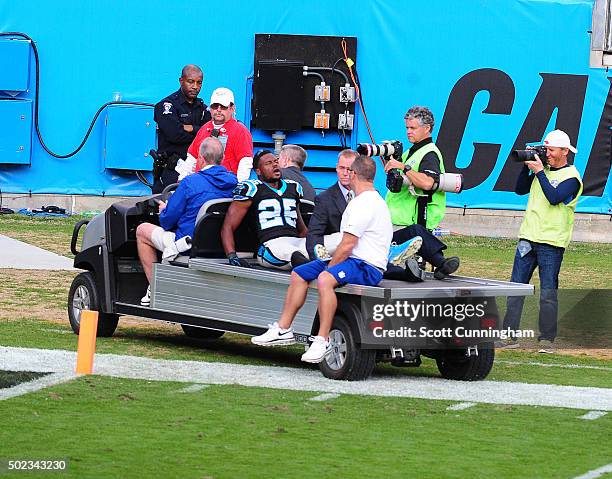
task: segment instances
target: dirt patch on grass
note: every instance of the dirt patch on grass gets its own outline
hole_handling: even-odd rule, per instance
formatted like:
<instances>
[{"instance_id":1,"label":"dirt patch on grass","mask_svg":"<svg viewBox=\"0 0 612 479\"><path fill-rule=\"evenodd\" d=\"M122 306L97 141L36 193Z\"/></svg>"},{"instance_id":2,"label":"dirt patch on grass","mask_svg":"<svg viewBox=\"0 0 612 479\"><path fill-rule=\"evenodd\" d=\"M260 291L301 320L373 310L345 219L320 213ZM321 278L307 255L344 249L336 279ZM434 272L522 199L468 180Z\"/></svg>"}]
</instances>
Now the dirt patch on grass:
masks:
<instances>
[{"instance_id":1,"label":"dirt patch on grass","mask_svg":"<svg viewBox=\"0 0 612 479\"><path fill-rule=\"evenodd\" d=\"M66 316L66 307L69 288L72 281L78 272L64 271L22 270L10 269L2 269L2 281L0 281L0 319L14 319L26 316L32 318L50 320L64 320Z\"/></svg>"},{"instance_id":2,"label":"dirt patch on grass","mask_svg":"<svg viewBox=\"0 0 612 479\"><path fill-rule=\"evenodd\" d=\"M612 360L612 350L608 349L559 349L555 352L561 355L577 357L586 357L605 360Z\"/></svg>"}]
</instances>

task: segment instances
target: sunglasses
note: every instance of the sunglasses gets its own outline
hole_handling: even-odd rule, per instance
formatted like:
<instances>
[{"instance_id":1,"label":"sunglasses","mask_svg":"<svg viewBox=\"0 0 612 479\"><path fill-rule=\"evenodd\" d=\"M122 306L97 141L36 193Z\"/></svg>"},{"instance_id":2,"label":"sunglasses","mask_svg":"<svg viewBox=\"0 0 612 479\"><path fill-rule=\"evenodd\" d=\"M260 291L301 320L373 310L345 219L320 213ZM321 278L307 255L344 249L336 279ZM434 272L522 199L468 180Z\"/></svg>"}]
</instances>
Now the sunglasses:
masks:
<instances>
[{"instance_id":1,"label":"sunglasses","mask_svg":"<svg viewBox=\"0 0 612 479\"><path fill-rule=\"evenodd\" d=\"M210 105L210 110L218 110L216 109L224 110L224 111L228 109L230 107L226 106L216 103Z\"/></svg>"}]
</instances>

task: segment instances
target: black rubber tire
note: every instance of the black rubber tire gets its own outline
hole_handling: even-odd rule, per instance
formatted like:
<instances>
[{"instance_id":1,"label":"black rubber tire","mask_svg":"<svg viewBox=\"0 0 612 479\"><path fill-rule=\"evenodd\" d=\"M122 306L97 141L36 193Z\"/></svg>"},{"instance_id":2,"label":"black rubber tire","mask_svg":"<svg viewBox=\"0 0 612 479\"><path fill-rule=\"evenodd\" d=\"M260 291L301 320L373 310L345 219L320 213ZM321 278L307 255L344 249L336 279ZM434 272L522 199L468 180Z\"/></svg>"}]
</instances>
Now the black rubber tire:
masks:
<instances>
[{"instance_id":1,"label":"black rubber tire","mask_svg":"<svg viewBox=\"0 0 612 479\"><path fill-rule=\"evenodd\" d=\"M359 345L356 343L353 328L347 319L339 315L335 315L329 338L335 343L333 345L334 351L323 360L318 366L325 377L336 380L346 380L351 381L364 380L370 376L376 364L376 350L368 350L360 349ZM339 338L344 342L339 344L334 341Z\"/></svg>"},{"instance_id":2,"label":"black rubber tire","mask_svg":"<svg viewBox=\"0 0 612 479\"><path fill-rule=\"evenodd\" d=\"M493 344L488 344L484 347L478 347L478 355L465 356L466 351L461 349L455 350L449 350L442 356L436 359L437 366L442 376L447 379L467 381L474 381L481 380L487 377L492 368L494 362L495 352Z\"/></svg>"},{"instance_id":3,"label":"black rubber tire","mask_svg":"<svg viewBox=\"0 0 612 479\"><path fill-rule=\"evenodd\" d=\"M100 312L100 304L95 279L93 273L87 271L76 276L71 285L68 296L68 315L70 324L75 334L79 335L80 325L80 310L87 309L94 311L98 311L98 318L97 337L108 337L112 336L117 327L119 316L120 315Z\"/></svg>"},{"instance_id":4,"label":"black rubber tire","mask_svg":"<svg viewBox=\"0 0 612 479\"><path fill-rule=\"evenodd\" d=\"M188 337L198 339L217 339L222 337L225 333L225 331L216 330L205 328L196 327L187 325L181 325L184 332Z\"/></svg>"}]
</instances>

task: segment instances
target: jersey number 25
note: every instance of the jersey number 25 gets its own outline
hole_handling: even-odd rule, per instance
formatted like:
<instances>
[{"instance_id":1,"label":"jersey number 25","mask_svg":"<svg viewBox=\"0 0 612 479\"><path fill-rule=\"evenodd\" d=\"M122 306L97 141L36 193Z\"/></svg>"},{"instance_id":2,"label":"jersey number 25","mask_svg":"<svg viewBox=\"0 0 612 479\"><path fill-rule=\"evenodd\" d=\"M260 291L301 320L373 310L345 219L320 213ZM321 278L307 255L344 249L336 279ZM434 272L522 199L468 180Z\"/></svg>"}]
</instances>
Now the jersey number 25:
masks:
<instances>
[{"instance_id":1,"label":"jersey number 25","mask_svg":"<svg viewBox=\"0 0 612 479\"><path fill-rule=\"evenodd\" d=\"M259 204L259 222L262 230L273 227L286 226L296 227L297 219L297 215L296 200L289 198L282 198L282 205L280 199L263 199Z\"/></svg>"}]
</instances>

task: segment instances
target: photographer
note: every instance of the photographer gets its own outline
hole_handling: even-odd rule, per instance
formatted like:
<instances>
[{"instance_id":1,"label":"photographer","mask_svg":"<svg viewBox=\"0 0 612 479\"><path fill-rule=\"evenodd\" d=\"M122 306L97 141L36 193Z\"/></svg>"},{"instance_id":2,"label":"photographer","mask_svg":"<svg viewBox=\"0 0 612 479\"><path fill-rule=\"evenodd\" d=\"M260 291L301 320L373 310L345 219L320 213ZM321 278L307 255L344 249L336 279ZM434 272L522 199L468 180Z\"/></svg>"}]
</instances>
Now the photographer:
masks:
<instances>
[{"instance_id":1,"label":"photographer","mask_svg":"<svg viewBox=\"0 0 612 479\"><path fill-rule=\"evenodd\" d=\"M541 353L552 353L554 340L557 332L557 300L558 278L565 249L570 241L573 228L575 207L582 190L582 182L579 174L575 167L568 164L568 151L577 152L576 148L571 145L568 135L560 130L554 130L547 134L544 140L546 151L546 167L536 153L526 162L517 180L515 192L520 195L529 194L525 215L519 233L519 239L512 272L511 281L528 284L537 266L539 271L540 281L539 341ZM518 330L525 298L513 297L508 299L503 328ZM501 343L501 347L519 347L514 338Z\"/></svg>"},{"instance_id":2,"label":"photographer","mask_svg":"<svg viewBox=\"0 0 612 479\"><path fill-rule=\"evenodd\" d=\"M391 159L385 164L385 173L396 168L408 184L404 184L398 193L390 191L386 194L386 201L390 211L395 233L393 239L396 243L401 243L417 235L423 237L423 245L419 253L435 267L434 273L435 279L442 279L456 271L459 266L459 257L444 258L442 251L447 247L430 233L438 226L445 214L446 202L446 194L442 189L434 190L441 173L445 172L441 153L434 143L431 136L434 125L433 113L426 107L415 106L409 109L404 118L408 140L412 143L412 147L402 155L401 160Z\"/></svg>"}]
</instances>

